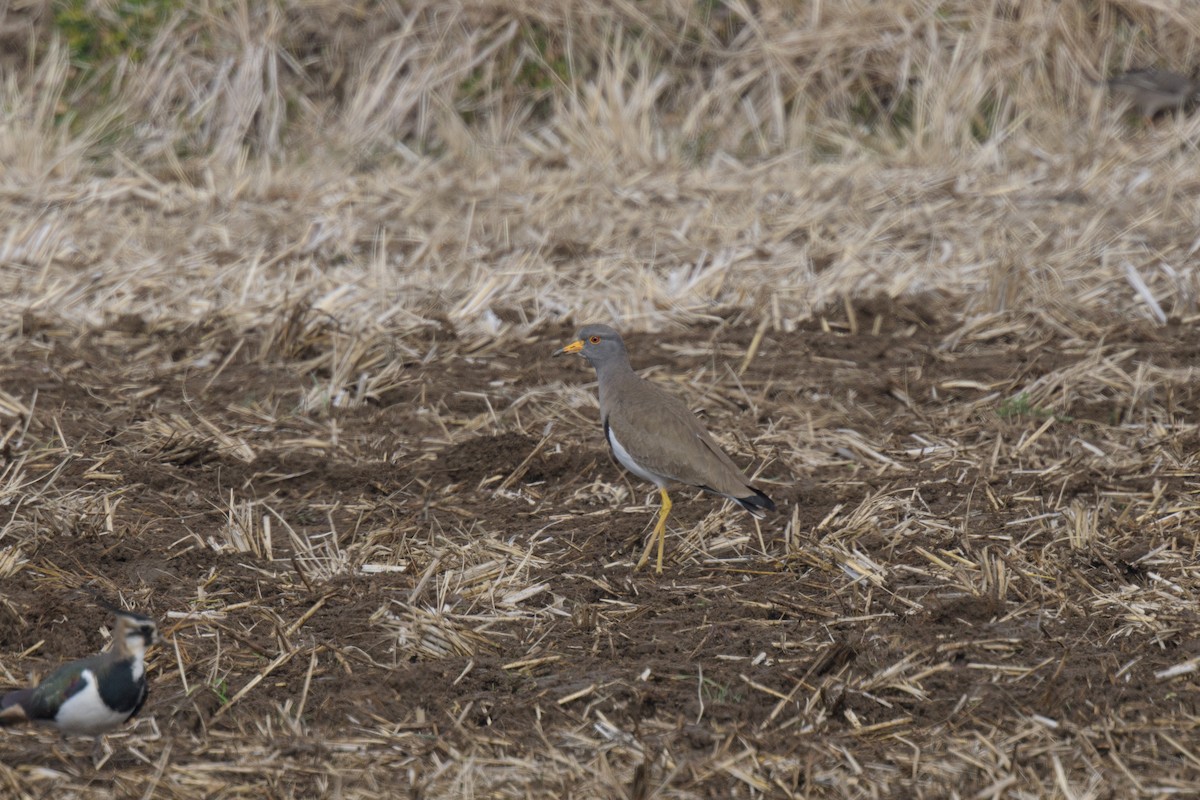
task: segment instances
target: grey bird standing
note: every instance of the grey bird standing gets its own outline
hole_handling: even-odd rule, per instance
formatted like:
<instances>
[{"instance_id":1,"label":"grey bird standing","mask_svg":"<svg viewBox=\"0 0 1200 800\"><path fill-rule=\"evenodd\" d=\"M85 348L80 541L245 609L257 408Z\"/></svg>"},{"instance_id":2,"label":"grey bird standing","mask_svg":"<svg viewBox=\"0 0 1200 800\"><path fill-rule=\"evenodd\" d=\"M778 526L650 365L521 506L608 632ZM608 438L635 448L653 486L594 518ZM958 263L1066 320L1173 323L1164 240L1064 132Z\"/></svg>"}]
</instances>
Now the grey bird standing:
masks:
<instances>
[{"instance_id":1,"label":"grey bird standing","mask_svg":"<svg viewBox=\"0 0 1200 800\"><path fill-rule=\"evenodd\" d=\"M604 325L589 325L580 330L576 339L554 355L579 353L595 368L598 380L600 413L605 437L616 459L629 471L660 488L661 510L650 542L657 540L656 574L662 573L666 522L672 506L666 487L676 483L697 487L732 500L757 517L775 509L775 504L761 491L751 485L748 479L679 399L637 375L632 369L624 343L616 330ZM648 561L648 546L637 565L640 569Z\"/></svg>"},{"instance_id":2,"label":"grey bird standing","mask_svg":"<svg viewBox=\"0 0 1200 800\"><path fill-rule=\"evenodd\" d=\"M1200 85L1190 78L1175 72L1155 69L1136 69L1108 78L1104 83L1113 96L1123 101L1138 112L1145 120L1150 121L1161 111L1170 108L1181 108L1190 100L1196 98Z\"/></svg>"},{"instance_id":3,"label":"grey bird standing","mask_svg":"<svg viewBox=\"0 0 1200 800\"><path fill-rule=\"evenodd\" d=\"M64 734L98 737L117 728L137 713L145 702L148 693L144 660L146 648L160 640L154 619L139 614L114 609L117 619L111 648L105 652L64 665L51 674L35 687L8 692L0 702L0 727L30 722L46 722L54 725Z\"/></svg>"}]
</instances>

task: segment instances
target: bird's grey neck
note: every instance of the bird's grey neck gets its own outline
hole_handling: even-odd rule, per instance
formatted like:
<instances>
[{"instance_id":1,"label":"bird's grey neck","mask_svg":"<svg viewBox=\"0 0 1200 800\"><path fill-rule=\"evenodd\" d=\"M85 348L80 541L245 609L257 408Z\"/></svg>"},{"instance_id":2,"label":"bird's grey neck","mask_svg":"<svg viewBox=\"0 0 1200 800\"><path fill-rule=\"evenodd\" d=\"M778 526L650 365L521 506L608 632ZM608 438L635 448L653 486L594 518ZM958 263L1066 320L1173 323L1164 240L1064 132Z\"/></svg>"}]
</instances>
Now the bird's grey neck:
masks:
<instances>
[{"instance_id":1,"label":"bird's grey neck","mask_svg":"<svg viewBox=\"0 0 1200 800\"><path fill-rule=\"evenodd\" d=\"M603 409L608 407L608 401L607 394L617 391L617 386L630 379L637 380L638 376L634 372L627 359L613 359L596 366L597 377L599 385L600 403Z\"/></svg>"},{"instance_id":2,"label":"bird's grey neck","mask_svg":"<svg viewBox=\"0 0 1200 800\"><path fill-rule=\"evenodd\" d=\"M602 383L628 375L635 374L626 358L611 358L595 366L598 378Z\"/></svg>"}]
</instances>

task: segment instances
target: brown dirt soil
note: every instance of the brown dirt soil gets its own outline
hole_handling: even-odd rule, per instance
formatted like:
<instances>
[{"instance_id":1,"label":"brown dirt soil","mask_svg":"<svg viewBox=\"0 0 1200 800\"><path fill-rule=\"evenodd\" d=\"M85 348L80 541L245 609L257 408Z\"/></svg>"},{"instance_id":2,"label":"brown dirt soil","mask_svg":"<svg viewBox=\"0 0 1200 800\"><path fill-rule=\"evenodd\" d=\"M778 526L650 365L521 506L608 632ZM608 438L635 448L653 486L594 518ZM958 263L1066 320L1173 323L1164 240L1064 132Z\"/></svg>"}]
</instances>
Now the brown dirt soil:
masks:
<instances>
[{"instance_id":1,"label":"brown dirt soil","mask_svg":"<svg viewBox=\"0 0 1200 800\"><path fill-rule=\"evenodd\" d=\"M584 362L548 357L572 333L563 326L481 342L460 341L447 326L404 331L364 344L361 370L334 374L335 330L291 342L222 326L158 331L137 318L82 332L31 323L8 346L2 369L5 479L0 549L25 560L0 572L0 679L10 685L102 647L107 617L88 596L92 590L159 618L172 638L150 658L151 699L136 725L108 739L114 754L93 771L86 743L62 743L48 730L2 736L3 762L46 791L64 779L78 791L189 797L215 779L271 797L353 795L574 797L599 782L625 797L843 796L860 777L898 796L998 796L997 774L1019 774L1052 795L1063 780L1105 775L1094 796L1126 797L1194 780L1195 682L1162 672L1200 657L1195 602L1197 388L1190 371L1200 340L1193 326L1111 326L1100 336L1062 322L1001 316L966 327L934 302L877 300L791 331L766 330L749 368L735 376L759 327L738 316L685 331L628 336L635 365L683 395L780 507L759 525L730 505L685 489L676 493L664 576L632 569L656 514L657 495L616 467L603 446ZM388 369L389 381L358 391L358 373ZM472 760L492 766L473 788L462 783ZM542 758L540 779L517 767Z\"/></svg>"}]
</instances>

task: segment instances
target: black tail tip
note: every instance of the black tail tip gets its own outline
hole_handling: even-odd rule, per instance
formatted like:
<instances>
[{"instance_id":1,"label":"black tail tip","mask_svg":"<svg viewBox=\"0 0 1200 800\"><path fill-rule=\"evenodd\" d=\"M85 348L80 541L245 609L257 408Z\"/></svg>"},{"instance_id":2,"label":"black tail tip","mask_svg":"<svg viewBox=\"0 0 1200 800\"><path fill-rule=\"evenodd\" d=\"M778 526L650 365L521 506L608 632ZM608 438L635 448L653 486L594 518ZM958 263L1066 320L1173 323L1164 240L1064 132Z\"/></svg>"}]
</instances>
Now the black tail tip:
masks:
<instances>
[{"instance_id":1,"label":"black tail tip","mask_svg":"<svg viewBox=\"0 0 1200 800\"><path fill-rule=\"evenodd\" d=\"M767 511L776 511L776 504L766 495L761 491L752 487L748 487L755 493L753 495L743 498L737 498L737 501L743 508L756 516L760 516Z\"/></svg>"}]
</instances>

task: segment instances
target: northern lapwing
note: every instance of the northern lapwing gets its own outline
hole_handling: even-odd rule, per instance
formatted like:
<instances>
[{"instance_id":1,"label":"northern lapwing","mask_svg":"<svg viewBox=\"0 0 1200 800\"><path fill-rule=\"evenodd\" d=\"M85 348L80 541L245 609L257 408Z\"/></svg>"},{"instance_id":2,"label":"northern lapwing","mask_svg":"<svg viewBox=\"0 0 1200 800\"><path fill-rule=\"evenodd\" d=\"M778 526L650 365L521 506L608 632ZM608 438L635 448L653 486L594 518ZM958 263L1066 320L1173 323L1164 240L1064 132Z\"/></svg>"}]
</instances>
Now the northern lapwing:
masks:
<instances>
[{"instance_id":1,"label":"northern lapwing","mask_svg":"<svg viewBox=\"0 0 1200 800\"><path fill-rule=\"evenodd\" d=\"M631 367L625 345L617 331L605 325L589 325L579 331L576 339L554 354L580 353L596 369L601 419L606 439L617 461L635 475L656 485L661 495L660 514L649 544L657 543L656 573L661 575L666 522L673 505L666 488L675 483L692 486L730 499L758 518L775 509L774 501L754 486L705 429L682 401L656 385L640 377ZM649 554L649 545L636 566L640 568L646 564Z\"/></svg>"},{"instance_id":2,"label":"northern lapwing","mask_svg":"<svg viewBox=\"0 0 1200 800\"><path fill-rule=\"evenodd\" d=\"M112 646L105 652L63 665L34 687L8 692L0 701L0 728L30 722L51 723L64 734L98 737L117 728L139 712L148 694L144 661L147 648L160 640L154 619L136 613L113 609L117 617Z\"/></svg>"}]
</instances>

